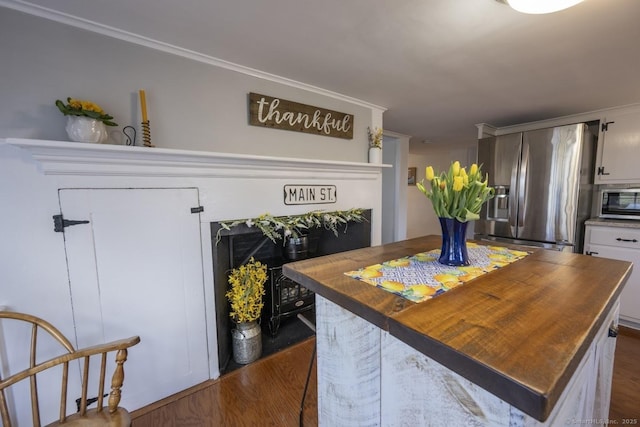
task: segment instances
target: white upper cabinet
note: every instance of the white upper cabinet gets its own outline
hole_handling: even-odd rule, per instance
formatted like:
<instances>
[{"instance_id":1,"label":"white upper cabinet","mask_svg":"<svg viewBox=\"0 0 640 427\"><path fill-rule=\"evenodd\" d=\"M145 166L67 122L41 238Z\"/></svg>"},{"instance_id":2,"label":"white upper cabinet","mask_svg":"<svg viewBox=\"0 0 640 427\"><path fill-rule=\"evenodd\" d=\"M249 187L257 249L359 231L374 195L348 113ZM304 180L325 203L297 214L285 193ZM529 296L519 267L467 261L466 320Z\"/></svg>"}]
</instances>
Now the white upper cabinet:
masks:
<instances>
[{"instance_id":1,"label":"white upper cabinet","mask_svg":"<svg viewBox=\"0 0 640 427\"><path fill-rule=\"evenodd\" d=\"M610 114L601 121L598 145L595 180L595 184L623 184L640 182L640 169L639 165L640 153L640 110L624 112L618 112Z\"/></svg>"}]
</instances>

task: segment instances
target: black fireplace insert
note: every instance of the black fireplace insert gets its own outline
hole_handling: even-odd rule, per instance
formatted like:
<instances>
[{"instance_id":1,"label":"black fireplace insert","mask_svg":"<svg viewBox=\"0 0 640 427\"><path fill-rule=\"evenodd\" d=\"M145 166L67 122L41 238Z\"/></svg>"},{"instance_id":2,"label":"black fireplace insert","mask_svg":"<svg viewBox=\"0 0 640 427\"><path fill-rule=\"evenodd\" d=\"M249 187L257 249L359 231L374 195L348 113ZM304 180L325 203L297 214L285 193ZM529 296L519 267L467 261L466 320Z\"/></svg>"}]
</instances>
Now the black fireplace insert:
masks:
<instances>
[{"instance_id":1,"label":"black fireplace insert","mask_svg":"<svg viewBox=\"0 0 640 427\"><path fill-rule=\"evenodd\" d=\"M281 266L269 268L269 274L268 289L266 296L263 318L268 321L269 329L271 336L277 336L281 321L284 319L312 309L315 302L315 294L311 291L283 275Z\"/></svg>"},{"instance_id":2,"label":"black fireplace insert","mask_svg":"<svg viewBox=\"0 0 640 427\"><path fill-rule=\"evenodd\" d=\"M220 369L223 373L231 359L231 335L232 323L229 317L229 306L225 296L228 288L228 277L231 270L249 261L251 257L267 265L268 269L268 280L265 286L266 293L261 323L264 332L268 332L270 336L277 336L283 320L301 313L307 316L313 312L315 297L314 293L282 275L282 264L290 262L291 255L281 242L274 243L254 227L238 226L228 230L221 229L220 222L212 222L211 227L218 349ZM306 252L301 258L321 256L344 251L371 246L371 210L364 210L366 221L358 223L353 222L341 227L336 237L331 231L321 228L309 230ZM307 328L304 324L300 323L300 327ZM216 242L219 233L220 240Z\"/></svg>"}]
</instances>

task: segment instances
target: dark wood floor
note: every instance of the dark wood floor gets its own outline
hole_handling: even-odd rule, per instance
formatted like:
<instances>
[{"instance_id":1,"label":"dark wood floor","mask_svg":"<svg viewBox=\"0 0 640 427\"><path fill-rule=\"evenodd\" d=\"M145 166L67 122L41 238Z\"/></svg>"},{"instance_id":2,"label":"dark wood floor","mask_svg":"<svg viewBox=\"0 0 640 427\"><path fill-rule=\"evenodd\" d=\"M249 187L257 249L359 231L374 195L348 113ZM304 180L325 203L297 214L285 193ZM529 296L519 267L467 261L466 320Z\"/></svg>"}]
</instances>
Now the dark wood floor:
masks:
<instances>
[{"instance_id":1,"label":"dark wood floor","mask_svg":"<svg viewBox=\"0 0 640 427\"><path fill-rule=\"evenodd\" d=\"M300 411L305 383L314 351L315 339L311 338L289 348L259 360L223 376L216 380L209 381L132 413L133 427L186 426L300 426ZM317 426L317 387L315 366L314 362L303 411L303 426Z\"/></svg>"},{"instance_id":2,"label":"dark wood floor","mask_svg":"<svg viewBox=\"0 0 640 427\"><path fill-rule=\"evenodd\" d=\"M620 333L617 339L614 363L614 370L612 386L612 395L609 418L613 421L609 425L640 425L640 331L628 328L620 327Z\"/></svg>"},{"instance_id":3,"label":"dark wood floor","mask_svg":"<svg viewBox=\"0 0 640 427\"><path fill-rule=\"evenodd\" d=\"M190 426L300 426L300 409L305 382L315 342L312 338L288 349L258 361L215 380L209 381L132 413L133 427ZM640 425L640 332L621 327L616 347L610 416L611 425ZM317 426L317 411L316 374L314 363L303 412L303 426Z\"/></svg>"}]
</instances>

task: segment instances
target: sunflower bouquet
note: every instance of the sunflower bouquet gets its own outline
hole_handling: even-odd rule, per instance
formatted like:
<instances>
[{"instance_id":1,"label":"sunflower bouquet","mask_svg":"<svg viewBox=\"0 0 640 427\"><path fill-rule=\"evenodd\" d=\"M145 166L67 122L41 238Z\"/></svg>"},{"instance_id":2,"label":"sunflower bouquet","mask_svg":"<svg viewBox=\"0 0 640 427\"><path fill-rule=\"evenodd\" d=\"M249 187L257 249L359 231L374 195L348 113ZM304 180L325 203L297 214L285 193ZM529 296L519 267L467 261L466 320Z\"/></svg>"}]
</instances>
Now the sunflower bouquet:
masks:
<instances>
[{"instance_id":1,"label":"sunflower bouquet","mask_svg":"<svg viewBox=\"0 0 640 427\"><path fill-rule=\"evenodd\" d=\"M101 121L108 126L118 126L117 123L113 122L114 117L105 113L100 106L92 102L68 97L67 100L67 104L65 104L60 100L56 100L55 104L62 113L66 116L77 116L86 117Z\"/></svg>"},{"instance_id":2,"label":"sunflower bouquet","mask_svg":"<svg viewBox=\"0 0 640 427\"><path fill-rule=\"evenodd\" d=\"M479 214L483 204L488 200L494 197L495 192L494 188L488 186L488 174L483 177L480 167L476 164L472 164L467 174L466 168L460 166L459 160L451 164L448 171L435 174L432 166L427 166L424 179L416 184L419 190L427 196L432 202L436 215L441 218L454 218L461 222L479 219ZM425 180L430 184L424 184Z\"/></svg>"}]
</instances>

